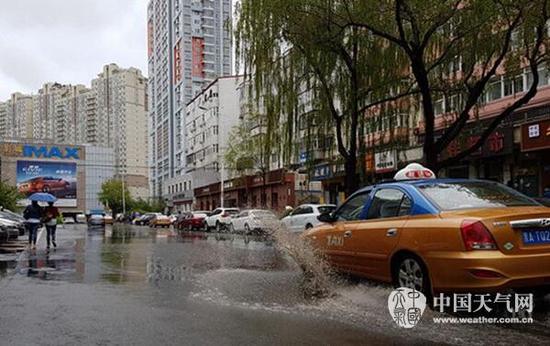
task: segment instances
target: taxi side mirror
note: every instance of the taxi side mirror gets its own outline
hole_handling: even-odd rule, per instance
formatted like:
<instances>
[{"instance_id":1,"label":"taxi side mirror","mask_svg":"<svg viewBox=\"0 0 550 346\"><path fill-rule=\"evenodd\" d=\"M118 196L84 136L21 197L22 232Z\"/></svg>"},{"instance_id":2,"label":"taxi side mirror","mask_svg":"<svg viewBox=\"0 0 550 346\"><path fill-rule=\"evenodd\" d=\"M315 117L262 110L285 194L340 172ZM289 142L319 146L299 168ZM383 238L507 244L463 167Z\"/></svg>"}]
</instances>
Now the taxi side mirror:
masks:
<instances>
[{"instance_id":1,"label":"taxi side mirror","mask_svg":"<svg viewBox=\"0 0 550 346\"><path fill-rule=\"evenodd\" d=\"M318 216L317 219L322 222L327 223L332 223L336 221L334 216L332 213L328 212L329 213L323 213Z\"/></svg>"}]
</instances>

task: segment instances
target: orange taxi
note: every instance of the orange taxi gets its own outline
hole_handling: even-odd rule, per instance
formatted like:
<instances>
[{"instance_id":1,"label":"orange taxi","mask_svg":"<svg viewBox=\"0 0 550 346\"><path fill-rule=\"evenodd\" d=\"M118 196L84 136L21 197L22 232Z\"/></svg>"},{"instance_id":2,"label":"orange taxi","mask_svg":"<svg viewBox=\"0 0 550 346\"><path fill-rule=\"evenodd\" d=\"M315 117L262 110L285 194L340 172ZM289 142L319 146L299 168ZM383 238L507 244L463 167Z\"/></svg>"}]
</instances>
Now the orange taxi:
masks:
<instances>
[{"instance_id":1,"label":"orange taxi","mask_svg":"<svg viewBox=\"0 0 550 346\"><path fill-rule=\"evenodd\" d=\"M332 213L319 216L323 224L306 232L306 236L338 270L381 281L390 282L397 286L414 288L428 294L439 292L491 292L512 289L529 289L534 293L550 293L550 209L506 186L492 181L457 179L436 179L433 172L413 163L397 174L394 181L367 187L350 196L345 203Z\"/></svg>"}]
</instances>

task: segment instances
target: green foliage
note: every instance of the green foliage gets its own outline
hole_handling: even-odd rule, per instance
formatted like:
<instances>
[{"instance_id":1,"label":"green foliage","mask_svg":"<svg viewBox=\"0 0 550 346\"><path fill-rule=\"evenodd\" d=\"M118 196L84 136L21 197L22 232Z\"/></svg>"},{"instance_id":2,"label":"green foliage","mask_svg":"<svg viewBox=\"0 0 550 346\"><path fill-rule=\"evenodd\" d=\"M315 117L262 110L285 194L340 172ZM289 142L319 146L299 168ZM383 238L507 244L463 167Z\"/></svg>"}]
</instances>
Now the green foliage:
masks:
<instances>
[{"instance_id":1,"label":"green foliage","mask_svg":"<svg viewBox=\"0 0 550 346\"><path fill-rule=\"evenodd\" d=\"M13 211L17 210L17 200L24 198L18 191L16 187L10 185L5 182L0 180L0 206Z\"/></svg>"},{"instance_id":2,"label":"green foliage","mask_svg":"<svg viewBox=\"0 0 550 346\"><path fill-rule=\"evenodd\" d=\"M392 124L380 129L376 122L392 112L386 109L403 107L406 114L403 127L416 123L417 113L421 116L425 132L424 149L425 162L436 170L476 150L505 117L529 101L535 94L538 81L538 67L548 59L542 45L548 43L548 32L545 26L548 19L548 0L395 0L242 0L237 7L238 22L235 28L237 55L249 80L248 96L263 115L268 131L278 128L282 129L277 141L271 142L273 148L280 148L286 164L298 155L315 147L317 138L333 138L346 169L346 185L353 185L357 161L365 151L365 130L391 131L396 125ZM507 107L484 129L476 146L442 162L441 154L470 120L474 120L491 80L500 72L519 73L527 65L532 75L529 91ZM440 137L435 136L435 107L445 99L450 117L445 120L448 127Z\"/></svg>"},{"instance_id":3,"label":"green foliage","mask_svg":"<svg viewBox=\"0 0 550 346\"><path fill-rule=\"evenodd\" d=\"M537 92L538 68L548 60L547 51L544 47L549 43L547 26L549 9L549 0L474 0L470 1L448 0L401 0L393 1L364 0L336 2L344 5L344 10L334 14L341 26L355 28L386 42L397 50L397 54L405 57L406 65L395 65L407 68L418 89L424 128L424 153L426 163L436 171L466 157L480 148L489 136L504 119L532 99ZM531 76L525 91L510 102L484 127L479 126L479 138L474 145L453 157L443 158L441 154L463 130L468 121L476 120L479 108L485 103L485 95L493 80L499 79L502 72L513 78L523 73L523 68L527 68ZM447 127L440 136L435 136L436 105L446 104L445 111L449 116L445 120Z\"/></svg>"},{"instance_id":4,"label":"green foliage","mask_svg":"<svg viewBox=\"0 0 550 346\"><path fill-rule=\"evenodd\" d=\"M106 207L112 210L112 214L115 215L123 211L123 201L122 194L123 188L122 181L118 179L112 179L103 183L102 186L101 191L98 196L101 203ZM134 203L133 202L131 195L127 187L124 192L126 207L127 210L130 210L130 206Z\"/></svg>"},{"instance_id":5,"label":"green foliage","mask_svg":"<svg viewBox=\"0 0 550 346\"><path fill-rule=\"evenodd\" d=\"M147 201L140 198L134 201L133 201L130 207L131 211L136 212L142 213L153 212L163 212L165 208L165 203L161 200L156 199L151 201Z\"/></svg>"},{"instance_id":6,"label":"green foliage","mask_svg":"<svg viewBox=\"0 0 550 346\"><path fill-rule=\"evenodd\" d=\"M397 50L382 41L353 28L342 28L335 20L333 7L340 3L315 0L243 0L237 10L239 18L235 31L238 56L242 62L246 76L250 77L248 96L263 117L267 133L280 127L281 131L276 141L271 142L274 148L280 149L285 164L289 163L303 153L309 153L319 148L319 142L336 144L338 153L345 163L346 173L346 187L350 193L357 187L357 158L364 154L362 136L366 119L363 115L365 111L402 93L410 93L409 81L402 78L401 71L395 68L396 62L403 56L394 54Z\"/></svg>"},{"instance_id":7,"label":"green foliage","mask_svg":"<svg viewBox=\"0 0 550 346\"><path fill-rule=\"evenodd\" d=\"M229 138L228 145L225 151L224 161L227 170L234 172L255 174L260 173L266 173L269 169L271 155L274 150L274 146L278 131L274 129L268 132L264 124L265 118L257 114L249 114L231 131Z\"/></svg>"}]
</instances>

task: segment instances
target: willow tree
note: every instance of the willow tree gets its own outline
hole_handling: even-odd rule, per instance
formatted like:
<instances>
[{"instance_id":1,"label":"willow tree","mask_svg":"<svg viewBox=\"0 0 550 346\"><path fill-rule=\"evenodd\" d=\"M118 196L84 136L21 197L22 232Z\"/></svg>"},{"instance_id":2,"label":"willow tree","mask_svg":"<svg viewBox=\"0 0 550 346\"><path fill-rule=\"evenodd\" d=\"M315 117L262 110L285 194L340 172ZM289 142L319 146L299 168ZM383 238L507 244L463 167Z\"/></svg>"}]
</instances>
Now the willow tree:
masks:
<instances>
[{"instance_id":1,"label":"willow tree","mask_svg":"<svg viewBox=\"0 0 550 346\"><path fill-rule=\"evenodd\" d=\"M262 181L262 193L261 201L262 208L266 206L267 199L266 192L266 185L267 175L270 169L270 163L273 152L274 153L279 131L267 122L273 118L253 111L245 114L237 126L231 130L227 147L223 158L228 171L236 173L240 176L244 174L252 174L261 177ZM265 131L268 127L275 131ZM245 186L248 196L248 185Z\"/></svg>"},{"instance_id":2,"label":"willow tree","mask_svg":"<svg viewBox=\"0 0 550 346\"><path fill-rule=\"evenodd\" d=\"M547 60L548 32L546 25L548 20L548 0L374 0L335 0L328 3L339 3L338 12L331 20L345 33L354 28L364 36L374 36L382 39L395 48L404 56L419 93L422 110L424 139L423 150L426 164L436 171L464 158L478 150L505 118L527 103L536 95L539 78L539 70ZM503 74L508 75L521 74L523 68L527 68L529 77L526 90L522 90L485 125L478 124L480 135L470 146L450 157L441 154L458 137L469 121L475 120L479 109L485 103L484 96L492 82ZM443 100L447 100L446 116L442 119L445 127L440 134L436 134L437 107ZM314 8L312 12L322 14L324 9Z\"/></svg>"},{"instance_id":3,"label":"willow tree","mask_svg":"<svg viewBox=\"0 0 550 346\"><path fill-rule=\"evenodd\" d=\"M245 74L250 81L251 95L263 95L252 100L271 110L264 115L269 118L266 131L274 131L274 127L282 127L284 131L279 140L273 143L276 148L282 143L283 152L287 162L293 158L292 148L300 138L301 133L296 127L299 117L308 116L316 128L315 135L320 136L322 130L335 139L338 152L345 169L345 187L347 195L358 188L358 167L360 147L363 143L362 123L368 110L373 107L400 98L413 92L407 78L403 78L403 69L395 68L406 64L397 50L383 40L371 35L365 35L365 30L353 27L344 28L335 20L337 14L344 10L343 4L337 1L317 0L242 0L237 9L238 20L235 31L238 61L242 63Z\"/></svg>"}]
</instances>

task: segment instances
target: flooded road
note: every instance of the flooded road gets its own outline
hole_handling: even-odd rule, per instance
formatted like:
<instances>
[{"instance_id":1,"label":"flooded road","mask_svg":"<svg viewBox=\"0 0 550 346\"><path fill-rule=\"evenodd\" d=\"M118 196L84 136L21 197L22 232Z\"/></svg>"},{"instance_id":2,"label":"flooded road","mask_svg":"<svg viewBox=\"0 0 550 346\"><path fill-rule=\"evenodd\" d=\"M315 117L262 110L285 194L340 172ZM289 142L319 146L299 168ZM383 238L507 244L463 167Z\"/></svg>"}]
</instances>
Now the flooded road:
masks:
<instances>
[{"instance_id":1,"label":"flooded road","mask_svg":"<svg viewBox=\"0 0 550 346\"><path fill-rule=\"evenodd\" d=\"M193 233L178 234L169 230L152 230L148 228L123 226L115 229L90 229L82 225L67 225L58 230L58 250L45 252L45 234L40 234L38 251L15 254L0 254L0 345L135 344L302 344L464 344L482 344L547 343L550 338L550 323L546 312L539 312L533 325L519 327L482 325L435 325L432 320L434 312L427 310L419 324L412 330L401 329L393 323L387 309L387 297L391 291L390 287L359 281L339 283L330 298L313 299L304 294L302 273L290 258L277 250L272 242L255 240L246 241L240 236Z\"/></svg>"}]
</instances>

